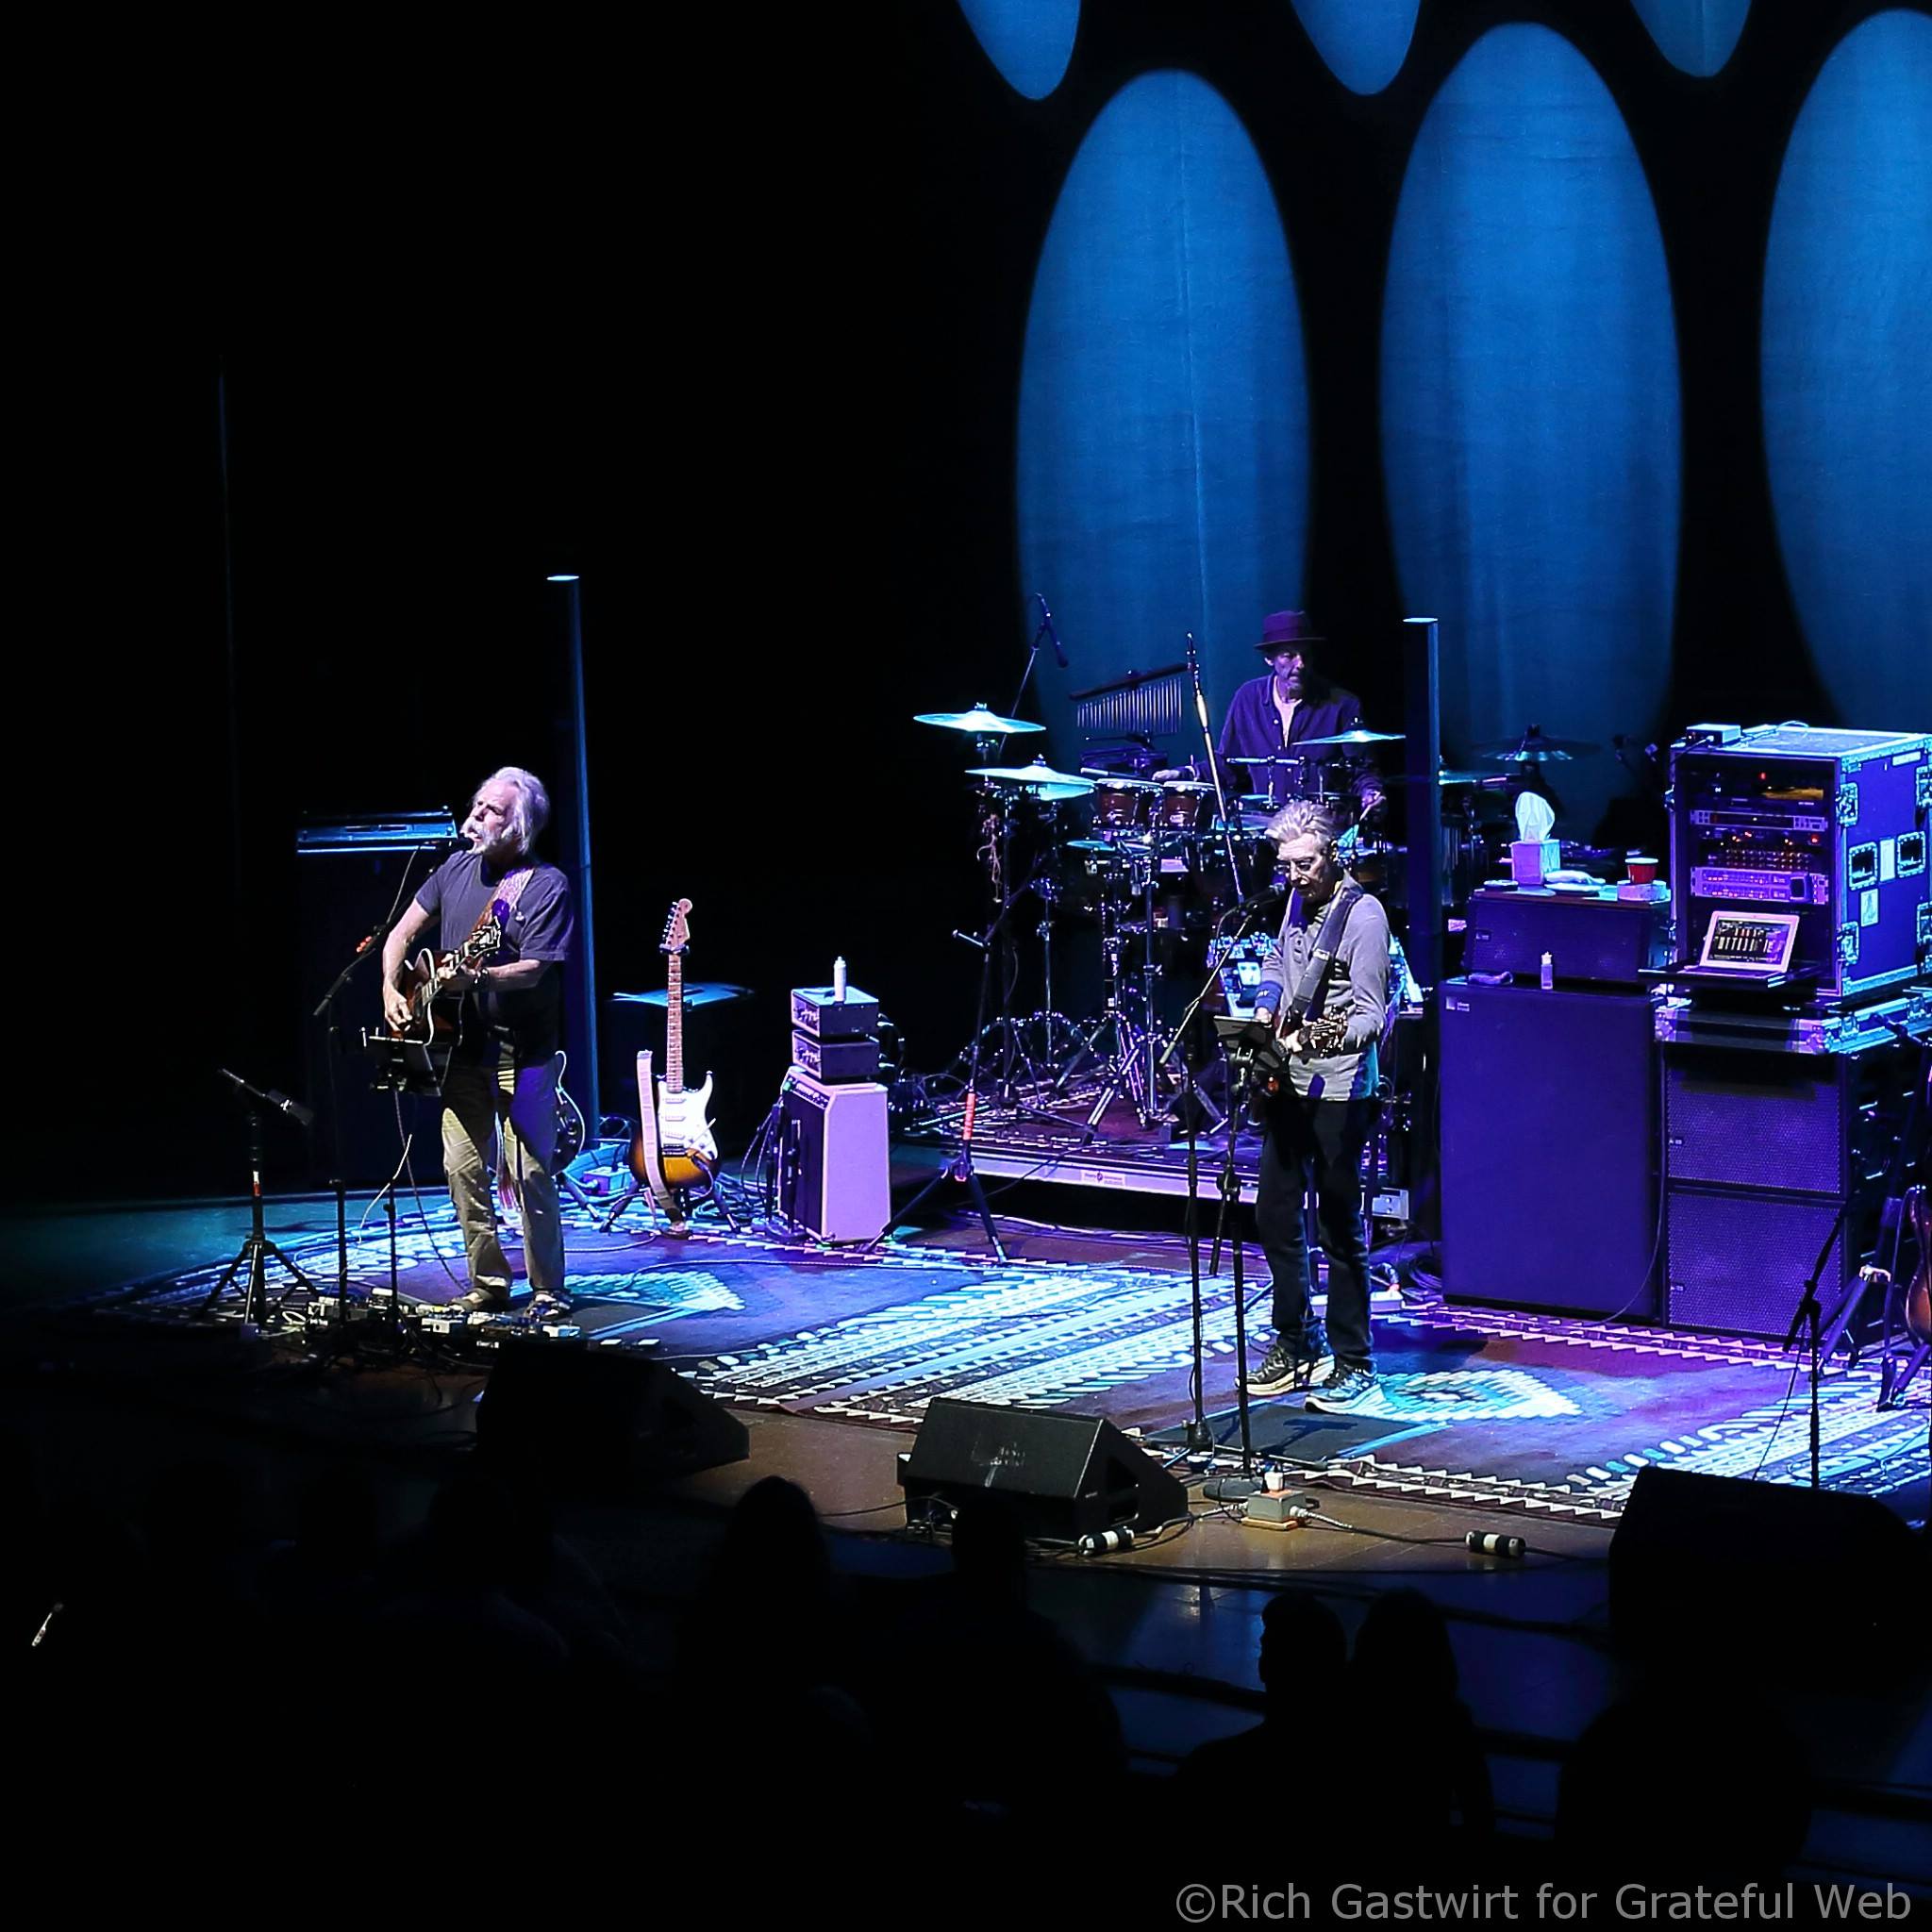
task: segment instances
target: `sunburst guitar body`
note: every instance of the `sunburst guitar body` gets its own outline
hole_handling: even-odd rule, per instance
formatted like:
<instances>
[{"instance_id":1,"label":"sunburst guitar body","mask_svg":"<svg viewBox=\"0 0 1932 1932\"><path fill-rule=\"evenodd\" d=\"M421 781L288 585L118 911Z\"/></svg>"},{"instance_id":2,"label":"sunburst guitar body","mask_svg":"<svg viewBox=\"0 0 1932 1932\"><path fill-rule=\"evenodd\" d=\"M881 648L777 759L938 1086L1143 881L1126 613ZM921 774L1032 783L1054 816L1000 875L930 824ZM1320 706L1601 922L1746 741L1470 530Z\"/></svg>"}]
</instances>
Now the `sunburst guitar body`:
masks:
<instances>
[{"instance_id":1,"label":"sunburst guitar body","mask_svg":"<svg viewBox=\"0 0 1932 1932\"><path fill-rule=\"evenodd\" d=\"M708 1073L697 1088L685 1088L682 1032L682 963L689 942L690 899L680 899L674 905L660 947L667 958L665 1065L661 1076L654 1077L653 1057L647 1052L638 1054L640 1129L630 1151L631 1174L667 1215L673 1234L686 1232L691 1204L712 1192L719 1166L717 1144L708 1113L714 1081Z\"/></svg>"}]
</instances>

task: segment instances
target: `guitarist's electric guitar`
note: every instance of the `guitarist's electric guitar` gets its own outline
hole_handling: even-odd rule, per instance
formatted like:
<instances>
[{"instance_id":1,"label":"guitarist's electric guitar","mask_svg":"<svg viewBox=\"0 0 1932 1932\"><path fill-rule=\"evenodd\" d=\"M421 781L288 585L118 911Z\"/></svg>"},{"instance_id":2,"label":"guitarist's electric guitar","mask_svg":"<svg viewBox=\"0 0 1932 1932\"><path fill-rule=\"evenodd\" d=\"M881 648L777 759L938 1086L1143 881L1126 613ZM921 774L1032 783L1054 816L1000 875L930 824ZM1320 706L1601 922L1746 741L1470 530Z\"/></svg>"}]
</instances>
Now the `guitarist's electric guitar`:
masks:
<instances>
[{"instance_id":1,"label":"guitarist's electric guitar","mask_svg":"<svg viewBox=\"0 0 1932 1932\"><path fill-rule=\"evenodd\" d=\"M441 1094L452 1054L460 1037L461 991L452 991L448 982L458 974L484 964L501 946L504 935L493 918L478 925L458 946L439 958L425 948L410 965L407 991L410 1008L408 1020L400 1026L386 1023L382 1032L364 1031L364 1045L377 1061L373 1083L376 1089Z\"/></svg>"},{"instance_id":2,"label":"guitarist's electric guitar","mask_svg":"<svg viewBox=\"0 0 1932 1932\"><path fill-rule=\"evenodd\" d=\"M642 1050L636 1056L641 1127L630 1153L631 1173L667 1215L674 1235L687 1231L690 1203L711 1192L719 1165L716 1141L707 1116L713 1082L708 1073L700 1087L687 1091L684 1081L682 1025L682 962L689 941L688 917L691 901L683 898L674 904L659 948L667 957L666 1041L664 1073L654 1081L652 1055Z\"/></svg>"},{"instance_id":3,"label":"guitarist's electric guitar","mask_svg":"<svg viewBox=\"0 0 1932 1932\"><path fill-rule=\"evenodd\" d=\"M1288 1089L1290 1083L1285 1059L1290 1057L1323 1058L1341 1051L1349 1023L1349 1014L1323 1012L1305 1017L1298 1024L1277 1025L1274 1064L1265 1067L1257 1058L1254 1086L1258 1093L1273 1098Z\"/></svg>"}]
</instances>

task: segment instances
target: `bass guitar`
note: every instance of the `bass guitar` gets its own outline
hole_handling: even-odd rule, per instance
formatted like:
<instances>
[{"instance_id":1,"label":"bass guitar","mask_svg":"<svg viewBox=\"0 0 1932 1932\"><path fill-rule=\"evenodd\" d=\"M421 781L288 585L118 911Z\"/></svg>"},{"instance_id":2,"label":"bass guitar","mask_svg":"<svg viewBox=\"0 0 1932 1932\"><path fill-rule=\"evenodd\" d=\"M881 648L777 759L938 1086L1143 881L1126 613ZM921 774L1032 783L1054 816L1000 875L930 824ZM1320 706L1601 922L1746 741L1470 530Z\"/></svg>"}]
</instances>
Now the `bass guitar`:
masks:
<instances>
[{"instance_id":1,"label":"bass guitar","mask_svg":"<svg viewBox=\"0 0 1932 1932\"><path fill-rule=\"evenodd\" d=\"M382 1032L364 1031L364 1046L377 1061L373 1082L376 1090L441 1094L450 1060L460 1037L461 991L452 991L449 983L456 975L484 964L503 944L503 931L494 919L483 921L458 946L439 957L425 949L409 966L406 991L409 1005L409 1018L399 1026L386 1021Z\"/></svg>"},{"instance_id":2,"label":"bass guitar","mask_svg":"<svg viewBox=\"0 0 1932 1932\"><path fill-rule=\"evenodd\" d=\"M687 1233L691 1203L712 1192L719 1165L716 1141L707 1115L714 1082L708 1073L700 1087L687 1091L684 1081L682 989L683 956L688 948L691 900L681 898L674 904L659 948L667 958L666 1037L663 1074L654 1079L652 1054L641 1050L636 1058L641 1127L630 1151L630 1172L667 1216L673 1235Z\"/></svg>"}]
</instances>

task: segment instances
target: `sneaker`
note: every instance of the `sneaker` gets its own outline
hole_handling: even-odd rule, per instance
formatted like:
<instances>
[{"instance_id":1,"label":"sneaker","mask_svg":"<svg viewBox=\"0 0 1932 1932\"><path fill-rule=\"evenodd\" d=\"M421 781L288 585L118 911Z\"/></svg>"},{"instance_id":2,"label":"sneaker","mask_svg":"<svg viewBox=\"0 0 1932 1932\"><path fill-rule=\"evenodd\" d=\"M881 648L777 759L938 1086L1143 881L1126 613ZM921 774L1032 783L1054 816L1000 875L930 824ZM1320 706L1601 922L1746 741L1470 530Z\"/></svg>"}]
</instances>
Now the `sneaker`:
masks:
<instances>
[{"instance_id":1,"label":"sneaker","mask_svg":"<svg viewBox=\"0 0 1932 1932\"><path fill-rule=\"evenodd\" d=\"M473 1312L500 1312L509 1306L509 1295L476 1287L448 1306Z\"/></svg>"},{"instance_id":2,"label":"sneaker","mask_svg":"<svg viewBox=\"0 0 1932 1932\"><path fill-rule=\"evenodd\" d=\"M1278 1337L1258 1368L1249 1374L1245 1385L1249 1392L1267 1395L1309 1386L1320 1357L1303 1352L1313 1344L1306 1341L1292 1348Z\"/></svg>"},{"instance_id":3,"label":"sneaker","mask_svg":"<svg viewBox=\"0 0 1932 1932\"><path fill-rule=\"evenodd\" d=\"M551 1291L540 1291L533 1297L526 1311L529 1318L540 1323L561 1320L572 1312L573 1304L567 1296Z\"/></svg>"},{"instance_id":4,"label":"sneaker","mask_svg":"<svg viewBox=\"0 0 1932 1932\"><path fill-rule=\"evenodd\" d=\"M1306 1407L1326 1412L1347 1412L1357 1407L1377 1390L1378 1378L1371 1369L1359 1366L1345 1366L1338 1363L1320 1387L1307 1396Z\"/></svg>"}]
</instances>

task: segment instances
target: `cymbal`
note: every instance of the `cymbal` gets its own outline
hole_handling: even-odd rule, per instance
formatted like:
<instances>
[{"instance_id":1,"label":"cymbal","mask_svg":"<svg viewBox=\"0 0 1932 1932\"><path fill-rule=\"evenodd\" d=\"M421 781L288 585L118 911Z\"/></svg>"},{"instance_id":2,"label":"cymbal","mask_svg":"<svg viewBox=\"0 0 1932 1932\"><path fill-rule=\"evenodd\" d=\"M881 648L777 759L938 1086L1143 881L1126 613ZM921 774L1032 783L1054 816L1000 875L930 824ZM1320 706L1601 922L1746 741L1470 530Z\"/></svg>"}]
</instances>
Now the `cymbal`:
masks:
<instances>
[{"instance_id":1,"label":"cymbal","mask_svg":"<svg viewBox=\"0 0 1932 1932\"><path fill-rule=\"evenodd\" d=\"M1046 800L1064 800L1087 795L1094 790L1093 781L1060 772L1048 766L1042 758L1037 758L1026 766L1014 767L971 768L966 775L991 780L997 785L1009 785L1031 791L1035 796Z\"/></svg>"},{"instance_id":2,"label":"cymbal","mask_svg":"<svg viewBox=\"0 0 1932 1932\"><path fill-rule=\"evenodd\" d=\"M1043 731L1044 726L1038 724L1003 717L990 710L982 702L969 711L916 714L912 721L985 736L1002 736Z\"/></svg>"},{"instance_id":3,"label":"cymbal","mask_svg":"<svg viewBox=\"0 0 1932 1932\"><path fill-rule=\"evenodd\" d=\"M1296 750L1316 747L1363 747L1375 744L1403 742L1403 734L1388 734L1357 727L1347 731L1326 737L1307 739L1297 741Z\"/></svg>"},{"instance_id":4,"label":"cymbal","mask_svg":"<svg viewBox=\"0 0 1932 1932\"><path fill-rule=\"evenodd\" d=\"M1592 741L1567 740L1544 736L1539 726L1531 725L1521 737L1507 741L1494 741L1477 744L1474 749L1489 762L1524 763L1562 762L1599 752L1602 746Z\"/></svg>"},{"instance_id":5,"label":"cymbal","mask_svg":"<svg viewBox=\"0 0 1932 1932\"><path fill-rule=\"evenodd\" d=\"M1094 839L1066 841L1065 849L1090 854L1104 854L1124 858L1150 857L1154 848L1146 841L1121 839L1111 840Z\"/></svg>"},{"instance_id":6,"label":"cymbal","mask_svg":"<svg viewBox=\"0 0 1932 1932\"><path fill-rule=\"evenodd\" d=\"M1441 769L1435 774L1435 781L1439 786L1477 785L1494 787L1507 782L1505 774L1463 770ZM1388 774L1377 782L1386 786L1401 786L1411 782L1407 774Z\"/></svg>"},{"instance_id":7,"label":"cymbal","mask_svg":"<svg viewBox=\"0 0 1932 1932\"><path fill-rule=\"evenodd\" d=\"M1135 777L1130 774L1110 773L1093 768L1081 767L1080 775L1105 785L1110 790L1139 791L1152 792L1162 789L1160 784L1154 781Z\"/></svg>"}]
</instances>

